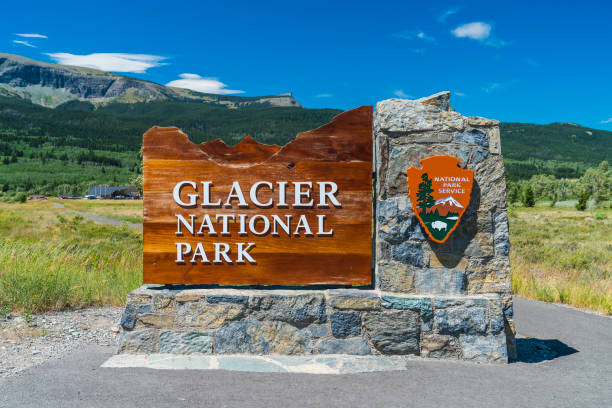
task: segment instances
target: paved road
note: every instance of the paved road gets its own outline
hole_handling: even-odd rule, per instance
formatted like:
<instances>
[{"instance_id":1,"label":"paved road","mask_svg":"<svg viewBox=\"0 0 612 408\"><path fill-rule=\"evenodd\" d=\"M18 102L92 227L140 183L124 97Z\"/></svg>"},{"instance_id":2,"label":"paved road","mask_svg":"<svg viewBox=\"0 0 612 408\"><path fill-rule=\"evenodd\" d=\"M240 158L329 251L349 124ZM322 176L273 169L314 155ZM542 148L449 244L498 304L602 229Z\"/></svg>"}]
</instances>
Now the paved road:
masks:
<instances>
[{"instance_id":1,"label":"paved road","mask_svg":"<svg viewBox=\"0 0 612 408\"><path fill-rule=\"evenodd\" d=\"M9 407L252 407L452 407L612 407L612 319L567 308L517 298L514 303L518 330L521 335L537 339L519 340L522 361L507 365L490 365L414 359L406 371L343 375L276 374L215 371L173 371L126 368L99 368L113 351L103 348L92 348L72 355L67 358L27 370L20 375L0 381L0 407Z\"/></svg>"},{"instance_id":2,"label":"paved road","mask_svg":"<svg viewBox=\"0 0 612 408\"><path fill-rule=\"evenodd\" d=\"M71 212L82 216L90 219L97 222L110 225L116 226L120 226L126 224L130 228L142 229L143 228L142 224L129 223L122 221L110 218L100 216L95 214L73 210L68 210ZM53 202L53 206L57 208L65 208L64 204Z\"/></svg>"}]
</instances>

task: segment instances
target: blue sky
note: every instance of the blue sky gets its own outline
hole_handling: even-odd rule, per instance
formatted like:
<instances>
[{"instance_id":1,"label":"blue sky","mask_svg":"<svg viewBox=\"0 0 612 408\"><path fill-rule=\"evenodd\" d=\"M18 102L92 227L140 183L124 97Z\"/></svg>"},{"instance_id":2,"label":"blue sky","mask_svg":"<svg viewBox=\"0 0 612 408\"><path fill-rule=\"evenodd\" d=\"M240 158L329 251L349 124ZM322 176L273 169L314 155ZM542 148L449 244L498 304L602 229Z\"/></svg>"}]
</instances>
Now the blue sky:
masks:
<instances>
[{"instance_id":1,"label":"blue sky","mask_svg":"<svg viewBox=\"0 0 612 408\"><path fill-rule=\"evenodd\" d=\"M263 2L241 1L189 2L127 1L97 2L77 1L4 2L0 37L4 43L0 50L40 60L93 66L164 84L169 83L208 91L252 96L290 92L306 107L327 107L347 109L394 97L421 97L443 90L453 91L452 106L464 114L485 116L501 120L533 123L572 122L592 127L612 130L612 23L612 2L528 1L498 2L349 1Z\"/></svg>"}]
</instances>

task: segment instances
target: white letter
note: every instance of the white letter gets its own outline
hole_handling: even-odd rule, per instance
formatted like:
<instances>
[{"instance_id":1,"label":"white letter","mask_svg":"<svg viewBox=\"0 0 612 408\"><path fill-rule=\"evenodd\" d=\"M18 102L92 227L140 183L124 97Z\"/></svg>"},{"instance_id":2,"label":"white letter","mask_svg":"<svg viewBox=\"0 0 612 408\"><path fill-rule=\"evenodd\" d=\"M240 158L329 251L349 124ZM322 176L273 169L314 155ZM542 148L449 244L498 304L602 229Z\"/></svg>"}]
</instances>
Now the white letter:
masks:
<instances>
[{"instance_id":1,"label":"white letter","mask_svg":"<svg viewBox=\"0 0 612 408\"><path fill-rule=\"evenodd\" d=\"M197 263L196 258L198 255L202 258L202 262L205 263L209 263L209 261L207 257L203 247L201 243L197 243L192 259L189 261L192 263Z\"/></svg>"},{"instance_id":2,"label":"white letter","mask_svg":"<svg viewBox=\"0 0 612 408\"><path fill-rule=\"evenodd\" d=\"M221 205L221 199L214 203L210 203L210 188L213 182L209 181L202 181L203 189L203 201L201 206L204 207L220 207Z\"/></svg>"},{"instance_id":3,"label":"white letter","mask_svg":"<svg viewBox=\"0 0 612 408\"><path fill-rule=\"evenodd\" d=\"M182 242L184 243L175 243L175 244L177 248L177 257L175 261L177 263L182 263L184 262L183 257L183 255L188 255L191 251L191 247L189 243L188 243ZM185 250L182 249L184 246Z\"/></svg>"},{"instance_id":4,"label":"white letter","mask_svg":"<svg viewBox=\"0 0 612 408\"><path fill-rule=\"evenodd\" d=\"M273 205L273 201L272 197L268 202L264 203L259 202L257 195L258 189L260 185L265 185L273 191L273 187L272 183L264 181L259 181L251 186L250 193L250 198L251 200L256 206L261 207L269 207Z\"/></svg>"},{"instance_id":5,"label":"white letter","mask_svg":"<svg viewBox=\"0 0 612 408\"><path fill-rule=\"evenodd\" d=\"M293 207L308 207L313 206L314 202L313 198L308 203L302 203L302 197L309 198L311 193L312 183L310 182L293 182L294 186L294 202ZM310 189L305 191L301 191L302 185L309 187Z\"/></svg>"},{"instance_id":6,"label":"white letter","mask_svg":"<svg viewBox=\"0 0 612 408\"><path fill-rule=\"evenodd\" d=\"M228 229L228 219L230 218L235 221L235 216L232 214L217 214L216 217L218 223L220 217L222 220L222 235L230 235L230 233Z\"/></svg>"},{"instance_id":7,"label":"white letter","mask_svg":"<svg viewBox=\"0 0 612 408\"><path fill-rule=\"evenodd\" d=\"M287 221L285 225L278 215L272 215L273 223L273 230L272 234L277 236L279 235L276 228L278 223L278 225L282 226L280 227L285 231L287 235L290 235L290 221L292 216L291 215L287 215L285 216Z\"/></svg>"},{"instance_id":8,"label":"white letter","mask_svg":"<svg viewBox=\"0 0 612 408\"><path fill-rule=\"evenodd\" d=\"M215 249L215 254L214 263L221 263L224 261L221 261L221 257L223 257L227 263L232 263L227 254L228 253L230 249L228 244L226 243L214 243ZM221 247L225 248L222 250L220 250L220 246Z\"/></svg>"},{"instance_id":9,"label":"white letter","mask_svg":"<svg viewBox=\"0 0 612 408\"><path fill-rule=\"evenodd\" d=\"M302 228L305 230L305 235L312 235L312 233L305 215L301 215L299 219L298 224L293 234L299 236L299 229Z\"/></svg>"},{"instance_id":10,"label":"white letter","mask_svg":"<svg viewBox=\"0 0 612 408\"><path fill-rule=\"evenodd\" d=\"M240 226L239 229L239 235L245 235L247 234L246 227L246 219L247 215L245 214L238 214Z\"/></svg>"},{"instance_id":11,"label":"white letter","mask_svg":"<svg viewBox=\"0 0 612 408\"><path fill-rule=\"evenodd\" d=\"M203 235L203 229L206 228L208 229L208 235L216 235L216 233L209 215L205 214L202 221L200 228L197 233L199 235Z\"/></svg>"},{"instance_id":12,"label":"white letter","mask_svg":"<svg viewBox=\"0 0 612 408\"><path fill-rule=\"evenodd\" d=\"M194 226L193 227L194 219L195 215L191 214L189 215L190 219L190 223L188 223L186 219L180 214L174 214L177 218L177 228L176 235L182 235L181 226L182 223L188 231L192 234L193 234L193 230Z\"/></svg>"},{"instance_id":13,"label":"white letter","mask_svg":"<svg viewBox=\"0 0 612 408\"><path fill-rule=\"evenodd\" d=\"M249 228L252 233L259 236L264 235L269 231L270 225L268 218L262 215L255 215L249 219ZM257 221L258 217L264 220L264 228L261 232L257 232L255 229L255 225Z\"/></svg>"},{"instance_id":14,"label":"white letter","mask_svg":"<svg viewBox=\"0 0 612 408\"><path fill-rule=\"evenodd\" d=\"M333 235L333 229L331 229L328 231L324 231L324 223L326 215L317 215L318 221L318 235Z\"/></svg>"},{"instance_id":15,"label":"white letter","mask_svg":"<svg viewBox=\"0 0 612 408\"><path fill-rule=\"evenodd\" d=\"M286 188L287 182L277 182L277 183L279 187L279 200L277 206L279 208L283 208L288 207L286 200Z\"/></svg>"},{"instance_id":16,"label":"white letter","mask_svg":"<svg viewBox=\"0 0 612 408\"><path fill-rule=\"evenodd\" d=\"M244 243L237 243L238 251L237 263L245 263L244 258L245 258L251 263L256 265L256 261L252 258L248 252L249 251L255 246L255 243L248 243L248 246L245 248L243 248Z\"/></svg>"},{"instance_id":17,"label":"white letter","mask_svg":"<svg viewBox=\"0 0 612 408\"><path fill-rule=\"evenodd\" d=\"M248 205L245 200L240 186L238 182L234 181L232 185L232 187L228 196L225 205L226 207L230 208L232 207L231 200L236 197L239 201L239 206L248 208Z\"/></svg>"},{"instance_id":18,"label":"white letter","mask_svg":"<svg viewBox=\"0 0 612 408\"><path fill-rule=\"evenodd\" d=\"M325 208L329 208L329 206L326 202L326 197L337 207L341 207L341 205L338 201L335 196L338 190L337 184L334 182L316 182L319 186L319 202L318 207ZM332 190L328 192L324 190L326 190L326 186L330 186Z\"/></svg>"},{"instance_id":19,"label":"white letter","mask_svg":"<svg viewBox=\"0 0 612 408\"><path fill-rule=\"evenodd\" d=\"M191 207L196 205L198 194L188 194L189 199L190 199L189 203L186 203L181 200L180 195L181 190L184 185L189 185L197 191L196 184L191 181L182 181L177 183L173 190L173 197L175 202L180 206L187 207Z\"/></svg>"}]
</instances>

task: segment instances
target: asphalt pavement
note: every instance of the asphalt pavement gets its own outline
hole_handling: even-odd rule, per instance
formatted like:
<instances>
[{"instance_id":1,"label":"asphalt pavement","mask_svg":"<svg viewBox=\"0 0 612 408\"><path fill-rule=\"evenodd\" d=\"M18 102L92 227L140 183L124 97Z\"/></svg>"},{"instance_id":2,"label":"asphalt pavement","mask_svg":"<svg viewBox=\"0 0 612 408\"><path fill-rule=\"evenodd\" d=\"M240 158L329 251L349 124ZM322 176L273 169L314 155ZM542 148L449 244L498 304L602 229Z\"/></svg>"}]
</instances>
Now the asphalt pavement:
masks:
<instances>
[{"instance_id":1,"label":"asphalt pavement","mask_svg":"<svg viewBox=\"0 0 612 408\"><path fill-rule=\"evenodd\" d=\"M232 372L219 370L155 370L143 368L99 368L116 350L99 347L93 347L24 371L18 376L0 380L0 407L310 407L507 407L612 407L612 318L597 315L561 306L515 298L516 329L521 337L518 341L519 361L506 365L500 365L418 359L410 360L406 371L335 375L293 374Z\"/></svg>"}]
</instances>

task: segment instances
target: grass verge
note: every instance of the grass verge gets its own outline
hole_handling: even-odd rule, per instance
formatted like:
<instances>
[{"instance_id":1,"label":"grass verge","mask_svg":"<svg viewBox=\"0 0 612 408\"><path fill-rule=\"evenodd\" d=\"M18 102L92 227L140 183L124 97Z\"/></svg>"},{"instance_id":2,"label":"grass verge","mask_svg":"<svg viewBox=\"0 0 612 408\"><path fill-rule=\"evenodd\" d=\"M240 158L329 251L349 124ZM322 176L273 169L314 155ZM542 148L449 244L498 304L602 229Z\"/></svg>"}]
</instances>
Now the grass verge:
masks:
<instances>
[{"instance_id":1,"label":"grass verge","mask_svg":"<svg viewBox=\"0 0 612 408\"><path fill-rule=\"evenodd\" d=\"M612 210L599 210L580 212L575 210L543 207L510 209L510 220L512 283L513 292L518 295L543 301L563 303L582 308L586 308L608 314L612 314Z\"/></svg>"}]
</instances>

